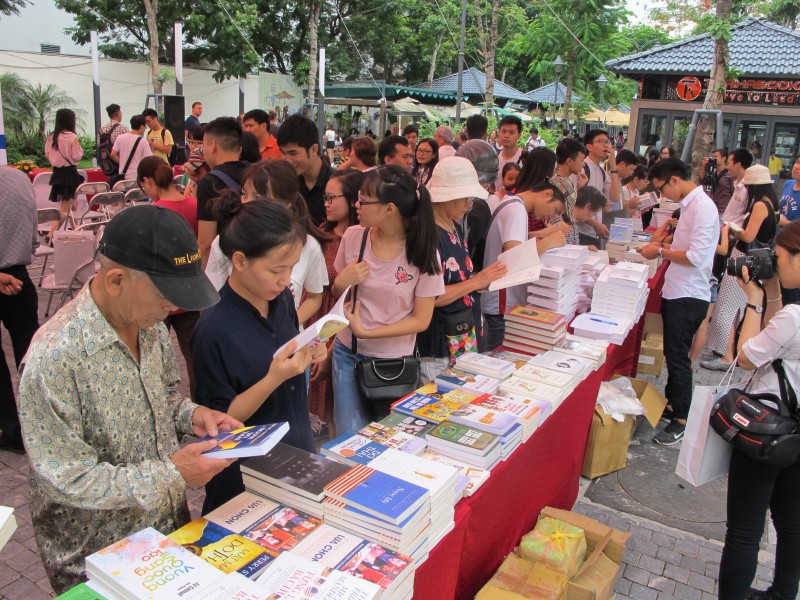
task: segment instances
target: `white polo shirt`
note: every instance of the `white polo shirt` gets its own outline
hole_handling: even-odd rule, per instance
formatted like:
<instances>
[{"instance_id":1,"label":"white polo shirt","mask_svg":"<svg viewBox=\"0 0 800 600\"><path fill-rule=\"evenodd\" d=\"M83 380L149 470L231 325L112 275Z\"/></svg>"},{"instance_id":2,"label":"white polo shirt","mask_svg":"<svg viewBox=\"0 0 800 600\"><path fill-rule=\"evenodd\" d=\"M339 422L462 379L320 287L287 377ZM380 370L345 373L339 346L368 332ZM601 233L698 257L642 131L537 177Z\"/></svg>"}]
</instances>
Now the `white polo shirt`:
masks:
<instances>
[{"instance_id":1,"label":"white polo shirt","mask_svg":"<svg viewBox=\"0 0 800 600\"><path fill-rule=\"evenodd\" d=\"M722 216L722 222L733 223L742 229L746 215L747 199L748 193L742 179L734 182L734 191L728 204Z\"/></svg>"},{"instance_id":2,"label":"white polo shirt","mask_svg":"<svg viewBox=\"0 0 800 600\"><path fill-rule=\"evenodd\" d=\"M684 265L672 262L667 270L662 295L664 299L693 298L710 301L710 281L714 256L719 235L719 216L716 206L709 196L698 185L681 202L681 215L674 234L671 250L685 251L691 265Z\"/></svg>"}]
</instances>

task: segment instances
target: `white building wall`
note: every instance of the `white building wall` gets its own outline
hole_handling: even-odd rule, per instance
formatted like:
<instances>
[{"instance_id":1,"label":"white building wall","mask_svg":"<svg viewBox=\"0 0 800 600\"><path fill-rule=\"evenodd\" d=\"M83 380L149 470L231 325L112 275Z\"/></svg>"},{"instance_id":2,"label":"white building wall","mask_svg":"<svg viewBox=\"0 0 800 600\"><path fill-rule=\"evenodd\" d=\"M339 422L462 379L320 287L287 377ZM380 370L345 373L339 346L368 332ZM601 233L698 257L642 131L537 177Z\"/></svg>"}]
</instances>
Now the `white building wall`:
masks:
<instances>
[{"instance_id":1,"label":"white building wall","mask_svg":"<svg viewBox=\"0 0 800 600\"><path fill-rule=\"evenodd\" d=\"M20 10L20 15L0 16L0 48L21 51L40 52L40 44L50 44L60 46L61 53L68 54L84 55L88 56L90 52L89 48L76 44L64 30L69 27L74 26L74 18L68 13L57 8L53 0L35 0Z\"/></svg>"}]
</instances>

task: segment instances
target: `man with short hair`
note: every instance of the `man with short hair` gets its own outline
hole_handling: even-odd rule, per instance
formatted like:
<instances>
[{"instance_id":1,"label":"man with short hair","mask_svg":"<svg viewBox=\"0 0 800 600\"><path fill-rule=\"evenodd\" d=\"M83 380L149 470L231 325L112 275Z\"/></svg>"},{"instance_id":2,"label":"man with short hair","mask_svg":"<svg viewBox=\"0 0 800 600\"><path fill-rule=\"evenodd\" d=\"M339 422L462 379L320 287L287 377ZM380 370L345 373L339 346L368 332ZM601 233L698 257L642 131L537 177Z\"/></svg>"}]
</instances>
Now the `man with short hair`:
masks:
<instances>
[{"instance_id":1,"label":"man with short hair","mask_svg":"<svg viewBox=\"0 0 800 600\"><path fill-rule=\"evenodd\" d=\"M525 144L525 150L530 151L538 147L546 147L546 143L538 134L538 130L534 125L530 129L530 135Z\"/></svg>"},{"instance_id":2,"label":"man with short hair","mask_svg":"<svg viewBox=\"0 0 800 600\"><path fill-rule=\"evenodd\" d=\"M194 127L200 124L200 118L202 115L203 107L201 102L193 102L191 109L191 113L189 117L187 117L184 123L184 129L185 135Z\"/></svg>"},{"instance_id":3,"label":"man with short hair","mask_svg":"<svg viewBox=\"0 0 800 600\"><path fill-rule=\"evenodd\" d=\"M149 130L146 138L153 155L162 158L168 165L170 154L174 146L174 141L171 132L165 128L160 124L158 114L155 109L149 108L141 113Z\"/></svg>"},{"instance_id":4,"label":"man with short hair","mask_svg":"<svg viewBox=\"0 0 800 600\"><path fill-rule=\"evenodd\" d=\"M241 126L231 117L220 117L210 122L206 127L203 140L203 156L210 170L197 184L198 245L202 260L203 269L205 269L210 253L212 243L218 232L218 226L210 211L210 201L219 196L225 189L230 189L237 193L241 192L242 175L249 163L240 160L242 132Z\"/></svg>"},{"instance_id":5,"label":"man with short hair","mask_svg":"<svg viewBox=\"0 0 800 600\"><path fill-rule=\"evenodd\" d=\"M152 155L150 147L143 138L146 126L145 119L142 115L135 115L130 119L131 131L119 136L115 142L111 152L111 158L119 164L118 171L123 180L136 180L138 166L142 159Z\"/></svg>"},{"instance_id":6,"label":"man with short hair","mask_svg":"<svg viewBox=\"0 0 800 600\"><path fill-rule=\"evenodd\" d=\"M562 138L556 146L556 153L557 161L556 172L552 179L554 183L562 189L566 199L566 208L565 213L570 219L577 199L577 191L585 187L588 180L584 170L584 162L587 152L585 147L580 141L570 138ZM581 235L574 219L566 237L566 244L579 244ZM592 245L599 246L599 241L596 235L591 235ZM588 223L592 219L581 219L579 223ZM594 234L594 229L589 226L587 230L591 230Z\"/></svg>"},{"instance_id":7,"label":"man with short hair","mask_svg":"<svg viewBox=\"0 0 800 600\"><path fill-rule=\"evenodd\" d=\"M488 120L485 116L476 114L471 116L466 119L466 141L475 139L486 140L488 128Z\"/></svg>"},{"instance_id":8,"label":"man with short hair","mask_svg":"<svg viewBox=\"0 0 800 600\"><path fill-rule=\"evenodd\" d=\"M129 133L129 129L121 123L122 117L121 107L117 104L113 103L106 107L106 111L110 120L100 130L98 135L109 133L110 135L110 142L113 148L113 146L119 136L125 133Z\"/></svg>"},{"instance_id":9,"label":"man with short hair","mask_svg":"<svg viewBox=\"0 0 800 600\"><path fill-rule=\"evenodd\" d=\"M352 142L350 156L348 166L355 168L363 172L369 171L376 168L376 161L377 145L371 137L365 136L356 138Z\"/></svg>"},{"instance_id":10,"label":"man with short hair","mask_svg":"<svg viewBox=\"0 0 800 600\"><path fill-rule=\"evenodd\" d=\"M682 440L692 398L692 366L689 356L694 336L707 314L711 295L709 282L711 277L713 260L719 235L719 216L715 205L702 188L691 181L688 167L678 159L665 158L654 164L649 173L649 179L661 196L681 204L681 214L671 244L652 243L642 248L641 255L648 260L660 257L670 261L662 292L662 315L664 323L664 353L667 364L668 377L665 392L671 407L671 419L666 428L654 436L654 442L663 445L672 445Z\"/></svg>"},{"instance_id":11,"label":"man with short hair","mask_svg":"<svg viewBox=\"0 0 800 600\"><path fill-rule=\"evenodd\" d=\"M613 223L615 218L620 217L626 218L628 215L627 211L635 209L639 203L638 195L630 197L624 202L622 196L622 187L620 184L620 194L618 200L607 204L603 213L604 219L604 223L609 226ZM641 164L639 158L630 150L623 148L615 154L616 166L620 183L627 180L632 175L635 168Z\"/></svg>"},{"instance_id":12,"label":"man with short hair","mask_svg":"<svg viewBox=\"0 0 800 600\"><path fill-rule=\"evenodd\" d=\"M438 159L441 161L442 159L455 156L456 150L453 146L454 133L451 127L446 125L442 125L437 127L434 133L434 139L439 145Z\"/></svg>"},{"instance_id":13,"label":"man with short hair","mask_svg":"<svg viewBox=\"0 0 800 600\"><path fill-rule=\"evenodd\" d=\"M37 213L33 186L25 173L16 169L0 168L0 260L0 321L10 336L16 368L20 367L33 337L39 326L38 315L38 298L35 284L31 280L27 267L32 261L32 256L39 243L37 228ZM0 349L0 444L0 449L24 454L13 384L2 346Z\"/></svg>"},{"instance_id":14,"label":"man with short hair","mask_svg":"<svg viewBox=\"0 0 800 600\"><path fill-rule=\"evenodd\" d=\"M714 160L716 167L716 173L713 182L713 192L711 197L718 209L720 216L724 214L733 195L734 189L734 181L729 172L727 163L728 159L728 149L724 147L712 150L711 159ZM701 166L699 178L701 182L705 182L706 178L707 166L709 162L709 157L704 157Z\"/></svg>"},{"instance_id":15,"label":"man with short hair","mask_svg":"<svg viewBox=\"0 0 800 600\"><path fill-rule=\"evenodd\" d=\"M185 492L187 485L201 486L234 461L202 456L218 444L213 440L180 446L179 434L214 435L243 425L228 415L195 404L178 392L180 372L168 331L162 321L172 309L202 310L218 302L218 295L201 269L194 233L181 215L165 208L148 205L129 208L118 214L106 227L99 247L101 269L68 305L42 327L31 343L20 382L19 412L23 438L30 459L31 517L36 539L51 585L60 594L85 579L85 557L148 526L167 533L185 525L190 519Z\"/></svg>"},{"instance_id":16,"label":"man with short hair","mask_svg":"<svg viewBox=\"0 0 800 600\"><path fill-rule=\"evenodd\" d=\"M723 222L735 225L742 228L746 217L747 197L747 190L742 181L746 171L754 163L754 157L746 148L738 148L729 154L728 159L728 171L734 183L731 198L722 215Z\"/></svg>"},{"instance_id":17,"label":"man with short hair","mask_svg":"<svg viewBox=\"0 0 800 600\"><path fill-rule=\"evenodd\" d=\"M282 159L282 154L278 146L276 138L270 133L268 112L260 109L254 109L245 113L242 125L242 130L252 132L258 140L261 159L274 159L278 160Z\"/></svg>"},{"instance_id":18,"label":"man with short hair","mask_svg":"<svg viewBox=\"0 0 800 600\"><path fill-rule=\"evenodd\" d=\"M498 125L498 141L501 147L498 157L499 157L497 183L498 181L498 190L502 185L502 174L504 166L508 163L515 163L519 164L522 151L517 145L521 136L522 128L522 122L520 118L512 115L507 115L501 119Z\"/></svg>"},{"instance_id":19,"label":"man with short hair","mask_svg":"<svg viewBox=\"0 0 800 600\"><path fill-rule=\"evenodd\" d=\"M277 138L277 134L279 130L278 118L279 116L277 111L278 107L276 105L276 110L271 110L268 112L269 124L269 131L272 136Z\"/></svg>"},{"instance_id":20,"label":"man with short hair","mask_svg":"<svg viewBox=\"0 0 800 600\"><path fill-rule=\"evenodd\" d=\"M619 201L621 185L619 173L616 167L616 162L608 133L604 130L589 130L584 139L584 144L587 150L584 168L587 172L588 184L600 190L611 204ZM589 235L595 235L602 239L608 239L608 227L602 223L602 213L598 213L594 221L579 225L579 232ZM604 170L603 165L607 161L609 171ZM594 228L594 232L588 230Z\"/></svg>"},{"instance_id":21,"label":"man with short hair","mask_svg":"<svg viewBox=\"0 0 800 600\"><path fill-rule=\"evenodd\" d=\"M405 126L403 130L403 136L408 140L412 153L412 157L415 152L419 136L419 129L415 124L410 124Z\"/></svg>"},{"instance_id":22,"label":"man with short hair","mask_svg":"<svg viewBox=\"0 0 800 600\"><path fill-rule=\"evenodd\" d=\"M300 191L304 198L313 221L317 225L321 224L326 218L324 202L325 187L333 172L332 167L320 157L319 132L315 123L306 117L297 114L289 117L284 121L280 128L277 139L284 160L288 161L294 168L299 178Z\"/></svg>"},{"instance_id":23,"label":"man with short hair","mask_svg":"<svg viewBox=\"0 0 800 600\"><path fill-rule=\"evenodd\" d=\"M413 167L413 154L408 140L402 136L390 136L382 141L378 148L378 160L381 165L395 164L404 168L410 172Z\"/></svg>"},{"instance_id":24,"label":"man with short hair","mask_svg":"<svg viewBox=\"0 0 800 600\"><path fill-rule=\"evenodd\" d=\"M605 208L607 201L600 191L590 186L585 186L577 191L571 217L574 224L587 222L593 220L595 214ZM592 251L600 250L597 246L597 238L578 234L577 245L588 246ZM568 235L566 243L572 243ZM571 230L577 231L574 226Z\"/></svg>"}]
</instances>

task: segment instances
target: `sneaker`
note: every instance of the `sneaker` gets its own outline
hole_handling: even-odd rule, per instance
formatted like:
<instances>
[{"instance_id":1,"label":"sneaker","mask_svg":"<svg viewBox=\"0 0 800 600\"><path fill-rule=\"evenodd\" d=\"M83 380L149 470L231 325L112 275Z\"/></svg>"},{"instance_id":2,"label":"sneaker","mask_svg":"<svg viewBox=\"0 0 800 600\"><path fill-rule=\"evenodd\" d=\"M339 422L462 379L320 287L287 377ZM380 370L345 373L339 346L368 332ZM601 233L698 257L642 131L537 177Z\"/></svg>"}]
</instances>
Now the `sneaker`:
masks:
<instances>
[{"instance_id":1,"label":"sneaker","mask_svg":"<svg viewBox=\"0 0 800 600\"><path fill-rule=\"evenodd\" d=\"M726 371L731 367L731 363L722 362L721 358L718 357L711 360L703 361L700 364L701 367L708 370L717 371Z\"/></svg>"},{"instance_id":2,"label":"sneaker","mask_svg":"<svg viewBox=\"0 0 800 600\"><path fill-rule=\"evenodd\" d=\"M668 446L676 444L683 438L686 426L674 418L665 428L665 429L655 435L653 439L654 442L660 445Z\"/></svg>"},{"instance_id":3,"label":"sneaker","mask_svg":"<svg viewBox=\"0 0 800 600\"><path fill-rule=\"evenodd\" d=\"M753 588L750 588L747 593L746 600L772 600L772 596L766 591L757 590Z\"/></svg>"},{"instance_id":4,"label":"sneaker","mask_svg":"<svg viewBox=\"0 0 800 600\"><path fill-rule=\"evenodd\" d=\"M666 406L659 420L662 421L671 422L674 418L674 411L670 406Z\"/></svg>"}]
</instances>

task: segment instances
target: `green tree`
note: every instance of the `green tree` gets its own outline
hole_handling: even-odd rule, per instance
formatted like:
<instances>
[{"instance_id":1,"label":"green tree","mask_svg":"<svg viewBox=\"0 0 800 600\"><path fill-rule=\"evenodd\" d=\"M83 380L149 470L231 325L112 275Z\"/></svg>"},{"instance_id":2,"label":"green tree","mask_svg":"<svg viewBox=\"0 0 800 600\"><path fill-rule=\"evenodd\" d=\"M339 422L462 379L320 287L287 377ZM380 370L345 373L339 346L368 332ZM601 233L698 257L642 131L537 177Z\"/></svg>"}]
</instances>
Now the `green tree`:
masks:
<instances>
[{"instance_id":1,"label":"green tree","mask_svg":"<svg viewBox=\"0 0 800 600\"><path fill-rule=\"evenodd\" d=\"M0 0L0 15L19 15L21 9L25 7L27 4L26 0Z\"/></svg>"},{"instance_id":2,"label":"green tree","mask_svg":"<svg viewBox=\"0 0 800 600\"><path fill-rule=\"evenodd\" d=\"M711 31L716 27L716 3L708 0L666 0L663 5L656 8L651 12L651 17L668 32L683 37L687 35L697 35ZM745 0L730 0L729 22L735 23L747 18L752 2Z\"/></svg>"},{"instance_id":3,"label":"green tree","mask_svg":"<svg viewBox=\"0 0 800 600\"><path fill-rule=\"evenodd\" d=\"M800 18L800 0L766 0L757 4L755 8L769 20L789 28L797 29Z\"/></svg>"},{"instance_id":4,"label":"green tree","mask_svg":"<svg viewBox=\"0 0 800 600\"><path fill-rule=\"evenodd\" d=\"M26 91L28 86L27 82L16 73L6 72L0 75L0 100L3 106L5 131L9 137L22 135L26 128L25 117L30 114L30 106L27 101Z\"/></svg>"}]
</instances>

